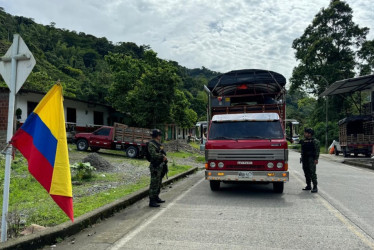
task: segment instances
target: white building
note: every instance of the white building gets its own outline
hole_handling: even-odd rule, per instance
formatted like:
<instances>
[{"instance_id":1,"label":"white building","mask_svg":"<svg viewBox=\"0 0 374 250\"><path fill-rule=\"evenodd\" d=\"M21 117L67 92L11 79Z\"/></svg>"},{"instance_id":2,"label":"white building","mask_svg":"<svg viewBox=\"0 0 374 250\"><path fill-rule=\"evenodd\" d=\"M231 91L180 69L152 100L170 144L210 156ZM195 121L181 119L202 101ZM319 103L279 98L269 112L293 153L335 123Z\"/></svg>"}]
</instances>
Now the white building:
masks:
<instances>
[{"instance_id":1,"label":"white building","mask_svg":"<svg viewBox=\"0 0 374 250\"><path fill-rule=\"evenodd\" d=\"M111 115L116 112L109 106L80 100L74 98L64 97L64 106L65 118L67 125L67 129L73 129L78 132L91 131L100 126L105 125L111 125L115 121ZM16 113L16 124L19 126L23 124L29 115L34 109L45 94L40 92L27 90L20 90L16 97L15 109ZM0 87L0 145L5 143L6 139L7 122L8 116L9 94L9 89L4 87Z\"/></svg>"}]
</instances>

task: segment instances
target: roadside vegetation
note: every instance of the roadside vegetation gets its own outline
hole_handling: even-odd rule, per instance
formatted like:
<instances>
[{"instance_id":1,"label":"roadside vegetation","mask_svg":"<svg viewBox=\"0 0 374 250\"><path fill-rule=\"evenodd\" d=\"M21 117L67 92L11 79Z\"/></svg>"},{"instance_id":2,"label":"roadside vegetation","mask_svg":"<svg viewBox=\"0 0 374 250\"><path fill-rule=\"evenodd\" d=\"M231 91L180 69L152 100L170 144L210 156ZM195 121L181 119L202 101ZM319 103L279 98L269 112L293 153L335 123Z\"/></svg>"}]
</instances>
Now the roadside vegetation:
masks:
<instances>
[{"instance_id":1,"label":"roadside vegetation","mask_svg":"<svg viewBox=\"0 0 374 250\"><path fill-rule=\"evenodd\" d=\"M93 153L77 151L74 145L69 145L69 157L72 171L73 194L74 214L75 218L93 210L123 197L143 188L148 187L149 183L149 172L148 168L149 164L145 159L128 159L122 151L104 150L97 155L115 167L111 170L107 169L97 169L92 165L81 162L86 157ZM32 224L50 227L70 220L55 203L46 191L31 175L28 170L27 161L20 153L16 153L15 157L12 163L9 204L9 237L17 237L24 228ZM169 160L169 177L173 176L191 169L193 164L202 163L202 156L197 153L176 152L168 154ZM2 154L0 157L0 175L2 184L4 179L5 158ZM0 198L1 204L3 198L1 194ZM3 186L1 186L1 193L3 192ZM177 163L181 161L186 164Z\"/></svg>"}]
</instances>

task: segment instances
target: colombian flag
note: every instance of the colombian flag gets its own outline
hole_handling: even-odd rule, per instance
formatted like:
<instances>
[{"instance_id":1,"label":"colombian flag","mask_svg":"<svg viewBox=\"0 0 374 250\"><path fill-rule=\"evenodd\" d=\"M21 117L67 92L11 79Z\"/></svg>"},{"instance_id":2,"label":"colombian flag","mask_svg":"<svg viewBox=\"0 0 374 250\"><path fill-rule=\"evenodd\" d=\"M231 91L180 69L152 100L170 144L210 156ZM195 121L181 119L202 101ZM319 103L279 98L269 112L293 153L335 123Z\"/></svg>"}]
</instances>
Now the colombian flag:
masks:
<instances>
[{"instance_id":1,"label":"colombian flag","mask_svg":"<svg viewBox=\"0 0 374 250\"><path fill-rule=\"evenodd\" d=\"M30 172L40 184L44 187L54 200L73 222L74 221L72 195L72 188L65 125L65 121L63 104L62 87L60 84L55 84L40 102L33 112L29 116L21 128L17 130L11 141L12 145L18 149L28 161L28 168Z\"/></svg>"}]
</instances>

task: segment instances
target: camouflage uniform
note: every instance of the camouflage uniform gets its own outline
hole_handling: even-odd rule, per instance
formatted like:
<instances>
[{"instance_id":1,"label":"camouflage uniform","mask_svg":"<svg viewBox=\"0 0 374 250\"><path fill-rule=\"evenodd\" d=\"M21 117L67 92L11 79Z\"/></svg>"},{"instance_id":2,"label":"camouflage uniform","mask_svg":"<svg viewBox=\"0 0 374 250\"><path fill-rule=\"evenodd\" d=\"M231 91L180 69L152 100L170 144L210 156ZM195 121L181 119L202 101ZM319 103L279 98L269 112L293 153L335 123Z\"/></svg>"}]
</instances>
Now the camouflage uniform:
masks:
<instances>
[{"instance_id":1,"label":"camouflage uniform","mask_svg":"<svg viewBox=\"0 0 374 250\"><path fill-rule=\"evenodd\" d=\"M304 173L305 175L307 187L311 187L311 181L313 184L313 186L317 186L317 180L316 167L315 160L319 159L320 148L320 144L318 140L312 137L313 138L302 140L300 141L301 147L302 164Z\"/></svg>"},{"instance_id":2,"label":"camouflage uniform","mask_svg":"<svg viewBox=\"0 0 374 250\"><path fill-rule=\"evenodd\" d=\"M149 198L152 199L157 199L161 189L163 174L164 176L163 169L163 165L165 164L163 161L165 155L161 152L163 148L163 146L154 140L151 140L148 145L148 149L151 159L151 163L149 167L150 169L151 177L149 191Z\"/></svg>"}]
</instances>

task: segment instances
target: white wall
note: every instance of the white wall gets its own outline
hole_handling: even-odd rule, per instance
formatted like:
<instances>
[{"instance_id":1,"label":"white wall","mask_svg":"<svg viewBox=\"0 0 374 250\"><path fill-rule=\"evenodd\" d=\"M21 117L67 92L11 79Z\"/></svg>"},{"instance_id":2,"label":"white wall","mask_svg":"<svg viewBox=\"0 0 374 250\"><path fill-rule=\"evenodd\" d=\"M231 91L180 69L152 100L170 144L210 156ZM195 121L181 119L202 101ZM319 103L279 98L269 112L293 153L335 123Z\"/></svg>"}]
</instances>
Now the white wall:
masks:
<instances>
[{"instance_id":1,"label":"white wall","mask_svg":"<svg viewBox=\"0 0 374 250\"><path fill-rule=\"evenodd\" d=\"M76 126L86 126L93 125L94 121L94 111L103 112L104 114L104 124L95 124L98 125L108 125L107 122L109 116L108 112L108 108L104 106L98 105L89 104L84 102L74 100L64 99L64 106L65 120L67 120L67 108L76 108ZM16 101L15 110L19 108L23 111L19 122L24 123L27 117L27 102L34 102L38 103L42 99L44 95L33 93L21 93L17 94Z\"/></svg>"}]
</instances>

